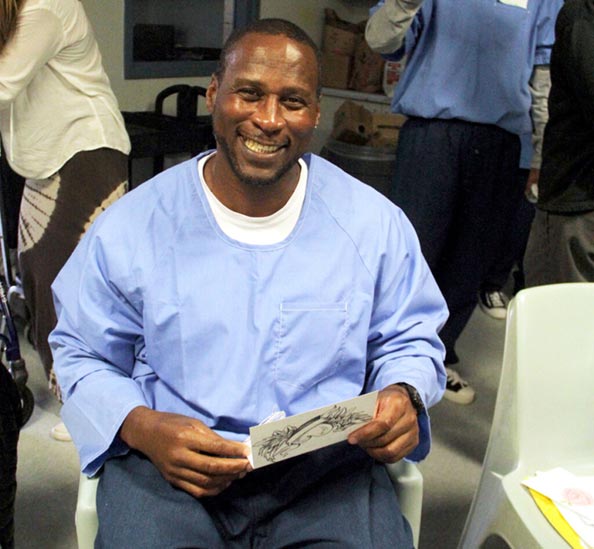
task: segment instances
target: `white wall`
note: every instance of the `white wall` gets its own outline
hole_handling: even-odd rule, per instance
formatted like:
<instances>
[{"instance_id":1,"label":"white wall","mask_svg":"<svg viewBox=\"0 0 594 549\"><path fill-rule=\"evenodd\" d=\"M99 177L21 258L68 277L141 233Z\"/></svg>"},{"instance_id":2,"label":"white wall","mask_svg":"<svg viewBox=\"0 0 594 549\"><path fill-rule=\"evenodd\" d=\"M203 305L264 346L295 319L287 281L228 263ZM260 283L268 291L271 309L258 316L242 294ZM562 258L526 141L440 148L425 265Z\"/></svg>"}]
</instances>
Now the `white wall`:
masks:
<instances>
[{"instance_id":1,"label":"white wall","mask_svg":"<svg viewBox=\"0 0 594 549\"><path fill-rule=\"evenodd\" d=\"M124 6L122 0L81 0L95 33L103 58L103 63L111 82L112 88L118 100L121 110L133 111L150 110L154 107L154 100L159 91L173 84L185 83L204 86L208 84L209 78L168 78L124 80L124 54L123 50L124 38Z\"/></svg>"}]
</instances>

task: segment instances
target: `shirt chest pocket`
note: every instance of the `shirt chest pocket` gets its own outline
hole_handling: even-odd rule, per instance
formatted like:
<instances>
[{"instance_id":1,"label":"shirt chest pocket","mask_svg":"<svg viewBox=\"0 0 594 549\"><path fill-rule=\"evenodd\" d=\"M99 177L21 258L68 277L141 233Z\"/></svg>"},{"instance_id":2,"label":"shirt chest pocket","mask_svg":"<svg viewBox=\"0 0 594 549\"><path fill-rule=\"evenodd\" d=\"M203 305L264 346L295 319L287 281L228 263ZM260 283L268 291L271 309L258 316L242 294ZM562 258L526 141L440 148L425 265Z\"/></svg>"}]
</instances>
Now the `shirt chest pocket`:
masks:
<instances>
[{"instance_id":1,"label":"shirt chest pocket","mask_svg":"<svg viewBox=\"0 0 594 549\"><path fill-rule=\"evenodd\" d=\"M281 303L280 310L279 329L277 333L277 350L275 376L277 381L293 386L307 389L324 379L332 375L339 369L344 358L344 350L348 327L348 310L346 302L336 303L292 303Z\"/></svg>"}]
</instances>

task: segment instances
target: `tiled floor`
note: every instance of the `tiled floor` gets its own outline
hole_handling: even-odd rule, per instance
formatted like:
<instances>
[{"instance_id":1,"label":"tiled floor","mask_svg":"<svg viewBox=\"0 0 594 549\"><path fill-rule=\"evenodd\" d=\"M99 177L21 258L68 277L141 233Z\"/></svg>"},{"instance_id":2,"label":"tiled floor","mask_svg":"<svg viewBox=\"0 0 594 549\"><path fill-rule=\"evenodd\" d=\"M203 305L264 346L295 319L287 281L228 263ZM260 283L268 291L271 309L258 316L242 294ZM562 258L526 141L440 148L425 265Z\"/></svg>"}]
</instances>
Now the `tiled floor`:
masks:
<instances>
[{"instance_id":1,"label":"tiled floor","mask_svg":"<svg viewBox=\"0 0 594 549\"><path fill-rule=\"evenodd\" d=\"M477 390L477 401L469 406L461 406L444 400L432 410L433 450L430 456L421 466L424 477L424 505L420 545L421 549L447 549L456 547L480 472L481 463L488 437L500 370L505 323L490 318L477 310L459 341L458 351L461 361L459 370ZM78 457L72 444L54 441L49 436L50 429L59 419L59 405L47 391L44 376L36 354L21 337L22 350L30 375L29 386L35 394L36 406L32 417L22 431L19 444L18 485L15 516L17 549L76 549L74 513L78 480Z\"/></svg>"}]
</instances>

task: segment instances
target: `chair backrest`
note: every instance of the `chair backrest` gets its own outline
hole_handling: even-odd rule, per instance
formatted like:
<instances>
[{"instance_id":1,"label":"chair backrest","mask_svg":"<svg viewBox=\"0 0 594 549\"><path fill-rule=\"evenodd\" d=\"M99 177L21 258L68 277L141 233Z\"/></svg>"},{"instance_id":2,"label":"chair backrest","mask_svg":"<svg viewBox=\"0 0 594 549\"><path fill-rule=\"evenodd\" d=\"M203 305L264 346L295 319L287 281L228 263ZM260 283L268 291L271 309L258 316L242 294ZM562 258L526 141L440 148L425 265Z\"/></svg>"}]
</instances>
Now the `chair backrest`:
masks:
<instances>
[{"instance_id":1,"label":"chair backrest","mask_svg":"<svg viewBox=\"0 0 594 549\"><path fill-rule=\"evenodd\" d=\"M505 474L521 463L537 465L540 470L582 461L585 457L594 455L594 283L572 283L536 287L519 292L510 305L508 316L502 372L487 455L495 472Z\"/></svg>"},{"instance_id":2,"label":"chair backrest","mask_svg":"<svg viewBox=\"0 0 594 549\"><path fill-rule=\"evenodd\" d=\"M163 104L166 98L172 95L176 95L176 117L185 120L190 120L197 117L198 113L198 103L199 97L206 97L206 89L202 87L183 84L169 86L157 94L155 101L155 112L158 114L163 114Z\"/></svg>"}]
</instances>

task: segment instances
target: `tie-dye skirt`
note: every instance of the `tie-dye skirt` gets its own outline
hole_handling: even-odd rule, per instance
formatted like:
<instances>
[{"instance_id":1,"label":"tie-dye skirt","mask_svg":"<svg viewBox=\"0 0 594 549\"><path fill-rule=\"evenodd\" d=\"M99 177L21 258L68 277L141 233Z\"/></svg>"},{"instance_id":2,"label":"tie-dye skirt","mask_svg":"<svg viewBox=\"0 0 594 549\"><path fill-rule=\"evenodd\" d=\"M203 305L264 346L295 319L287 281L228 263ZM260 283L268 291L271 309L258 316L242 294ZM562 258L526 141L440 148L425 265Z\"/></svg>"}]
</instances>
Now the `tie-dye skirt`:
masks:
<instances>
[{"instance_id":1,"label":"tie-dye skirt","mask_svg":"<svg viewBox=\"0 0 594 549\"><path fill-rule=\"evenodd\" d=\"M104 148L96 150L79 152L55 174L43 180L26 180L20 210L18 252L21 281L30 318L31 336L49 380L50 389L61 399L60 391L53 372L51 351L47 341L49 334L57 322L51 294L51 284L85 232L100 213L124 194L127 188L128 170L127 156L118 151Z\"/></svg>"}]
</instances>

